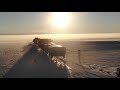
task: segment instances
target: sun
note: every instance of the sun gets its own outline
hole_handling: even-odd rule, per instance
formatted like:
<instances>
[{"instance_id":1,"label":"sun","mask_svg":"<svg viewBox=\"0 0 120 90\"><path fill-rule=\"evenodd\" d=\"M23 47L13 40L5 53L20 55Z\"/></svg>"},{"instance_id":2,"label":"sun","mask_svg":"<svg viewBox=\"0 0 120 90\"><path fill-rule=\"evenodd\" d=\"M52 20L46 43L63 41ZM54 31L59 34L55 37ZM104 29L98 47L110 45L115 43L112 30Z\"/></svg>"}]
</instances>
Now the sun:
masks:
<instances>
[{"instance_id":1,"label":"sun","mask_svg":"<svg viewBox=\"0 0 120 90\"><path fill-rule=\"evenodd\" d=\"M54 27L59 28L65 28L69 26L70 18L69 13L65 12L52 12L51 15L51 23Z\"/></svg>"}]
</instances>

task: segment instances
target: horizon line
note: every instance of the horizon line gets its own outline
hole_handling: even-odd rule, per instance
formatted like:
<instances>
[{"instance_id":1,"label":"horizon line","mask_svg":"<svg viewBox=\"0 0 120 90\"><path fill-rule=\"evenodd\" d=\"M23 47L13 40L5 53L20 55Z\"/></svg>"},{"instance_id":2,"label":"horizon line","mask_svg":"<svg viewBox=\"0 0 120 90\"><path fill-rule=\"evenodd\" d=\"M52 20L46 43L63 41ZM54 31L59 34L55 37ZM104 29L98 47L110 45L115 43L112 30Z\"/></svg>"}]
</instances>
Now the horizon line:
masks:
<instances>
[{"instance_id":1,"label":"horizon line","mask_svg":"<svg viewBox=\"0 0 120 90\"><path fill-rule=\"evenodd\" d=\"M30 35L43 34L120 34L120 32L103 32L105 33L101 32L99 33L0 33L0 35Z\"/></svg>"}]
</instances>

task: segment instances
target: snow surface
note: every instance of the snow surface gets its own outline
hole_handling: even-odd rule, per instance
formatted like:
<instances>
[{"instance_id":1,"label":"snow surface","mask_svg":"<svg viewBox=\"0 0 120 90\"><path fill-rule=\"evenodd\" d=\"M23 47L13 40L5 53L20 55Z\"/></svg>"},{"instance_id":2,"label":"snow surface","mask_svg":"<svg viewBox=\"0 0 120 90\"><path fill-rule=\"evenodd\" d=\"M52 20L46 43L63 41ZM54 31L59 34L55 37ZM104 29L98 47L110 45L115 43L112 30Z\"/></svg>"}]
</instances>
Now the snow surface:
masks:
<instances>
[{"instance_id":1,"label":"snow surface","mask_svg":"<svg viewBox=\"0 0 120 90\"><path fill-rule=\"evenodd\" d=\"M40 76L44 78L50 78L55 77L66 78L70 76L71 75L72 78L117 78L116 75L116 68L119 67L120 67L120 60L119 62L120 54L120 50L119 49L113 50L86 50L89 48L84 46L86 45L77 44L80 42L78 41L65 41L59 40L54 43L56 43L61 45L67 47L67 52L65 58L66 64L68 69L63 69L68 71L61 71L63 67L59 68L56 68L59 67L60 67L59 61L57 64L53 64L53 62L45 53L41 52L41 50L36 49L37 51L32 50L31 46L33 37L28 39L19 38L19 39L14 37L14 38L8 40L8 39L0 40L0 77L3 78L3 77L10 78L8 77L14 78L16 77L21 78L25 77L27 78L32 77L39 78ZM80 62L79 63L78 50L81 50ZM51 74L49 73L53 73L56 75ZM69 74L70 72L70 75L67 75ZM47 74L42 74L45 73Z\"/></svg>"}]
</instances>

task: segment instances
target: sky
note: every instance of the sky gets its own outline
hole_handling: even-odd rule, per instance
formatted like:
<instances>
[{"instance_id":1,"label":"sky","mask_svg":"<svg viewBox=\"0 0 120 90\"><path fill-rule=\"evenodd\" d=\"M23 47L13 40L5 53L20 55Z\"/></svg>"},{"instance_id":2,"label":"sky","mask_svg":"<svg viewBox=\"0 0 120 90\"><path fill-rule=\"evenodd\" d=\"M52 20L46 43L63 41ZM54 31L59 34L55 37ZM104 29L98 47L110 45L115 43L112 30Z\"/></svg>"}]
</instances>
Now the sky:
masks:
<instances>
[{"instance_id":1,"label":"sky","mask_svg":"<svg viewBox=\"0 0 120 90\"><path fill-rule=\"evenodd\" d=\"M69 16L69 24L64 28L60 28L57 26L52 26L52 24L51 24L54 17L54 15L51 19L51 13L54 13L52 12L0 12L0 34L32 34L36 33L45 34L51 33L50 34L54 33L57 34L80 34L85 33L83 34L92 33L120 33L120 12L65 12L69 14L66 15ZM60 16L59 20L63 20L65 18L61 18Z\"/></svg>"}]
</instances>

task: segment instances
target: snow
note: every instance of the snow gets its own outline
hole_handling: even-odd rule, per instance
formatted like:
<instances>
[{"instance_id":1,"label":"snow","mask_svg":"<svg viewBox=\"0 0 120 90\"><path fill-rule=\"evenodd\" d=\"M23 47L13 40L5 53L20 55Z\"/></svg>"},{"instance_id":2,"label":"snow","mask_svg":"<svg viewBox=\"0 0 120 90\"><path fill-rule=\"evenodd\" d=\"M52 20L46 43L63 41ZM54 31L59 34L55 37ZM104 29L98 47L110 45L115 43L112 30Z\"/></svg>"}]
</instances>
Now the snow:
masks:
<instances>
[{"instance_id":1,"label":"snow","mask_svg":"<svg viewBox=\"0 0 120 90\"><path fill-rule=\"evenodd\" d=\"M10 40L5 39L5 42L3 39L0 43L0 77L11 77L15 78L16 77L20 78L24 77L29 78L33 77L38 78L41 76L42 77L55 77L53 74L49 74L51 73L55 73L57 78L58 77L63 77L67 78L67 74L69 78L117 78L116 75L116 68L120 66L119 56L120 56L119 52L120 50L119 49L113 50L103 50L105 51L99 50L86 50L90 48L87 47L86 49L85 45L81 46L81 44L75 43L80 41L69 41L71 42L59 40L54 43L67 47L67 52L65 58L66 64L64 68L68 68L63 70L63 67L60 66L61 65L60 62L56 62L51 60L50 59L44 52L41 52L41 48L37 49L36 48L37 52L34 52L33 48L31 48L32 43L31 42L33 38L34 37L23 39L19 37L19 39L16 38L13 40L8 39ZM81 50L81 54L80 59L81 63L79 63L78 50ZM46 73L46 76L44 75L39 72ZM64 76L60 76L63 75L65 75ZM66 70L68 71L63 71Z\"/></svg>"}]
</instances>

